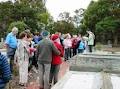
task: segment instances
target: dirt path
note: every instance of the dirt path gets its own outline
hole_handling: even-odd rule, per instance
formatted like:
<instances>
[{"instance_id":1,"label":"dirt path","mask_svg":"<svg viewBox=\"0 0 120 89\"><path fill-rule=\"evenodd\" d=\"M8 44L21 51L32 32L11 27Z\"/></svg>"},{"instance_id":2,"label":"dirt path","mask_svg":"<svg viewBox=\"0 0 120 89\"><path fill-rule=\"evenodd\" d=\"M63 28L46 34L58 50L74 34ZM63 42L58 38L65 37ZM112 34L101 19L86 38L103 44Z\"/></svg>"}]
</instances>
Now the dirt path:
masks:
<instances>
[{"instance_id":1,"label":"dirt path","mask_svg":"<svg viewBox=\"0 0 120 89\"><path fill-rule=\"evenodd\" d=\"M27 87L21 87L21 86L19 86L19 83L18 83L19 79L18 76L17 77L13 77L13 79L10 81L9 86L7 87L7 89L39 89L38 77L39 75L33 71L33 70L31 71L31 75L29 76L28 85ZM64 62L61 64L60 72L59 72L59 79L61 79L62 78L68 69L69 66L67 62ZM9 88L8 88L9 87Z\"/></svg>"}]
</instances>

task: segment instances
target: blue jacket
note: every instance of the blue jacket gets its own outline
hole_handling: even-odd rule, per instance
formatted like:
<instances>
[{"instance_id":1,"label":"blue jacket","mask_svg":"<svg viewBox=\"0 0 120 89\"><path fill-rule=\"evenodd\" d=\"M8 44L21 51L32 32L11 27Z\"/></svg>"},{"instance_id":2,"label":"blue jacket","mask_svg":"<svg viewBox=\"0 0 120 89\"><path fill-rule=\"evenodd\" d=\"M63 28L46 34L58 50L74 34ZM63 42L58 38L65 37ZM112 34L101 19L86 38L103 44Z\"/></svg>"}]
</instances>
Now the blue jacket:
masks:
<instances>
[{"instance_id":1,"label":"blue jacket","mask_svg":"<svg viewBox=\"0 0 120 89\"><path fill-rule=\"evenodd\" d=\"M83 49L84 50L85 49L85 45L83 41L80 41L78 49Z\"/></svg>"},{"instance_id":2,"label":"blue jacket","mask_svg":"<svg viewBox=\"0 0 120 89\"><path fill-rule=\"evenodd\" d=\"M7 57L3 55L0 53L0 89L4 89L5 86L8 81L9 83L10 78L11 80L11 75L10 66L8 62Z\"/></svg>"}]
</instances>

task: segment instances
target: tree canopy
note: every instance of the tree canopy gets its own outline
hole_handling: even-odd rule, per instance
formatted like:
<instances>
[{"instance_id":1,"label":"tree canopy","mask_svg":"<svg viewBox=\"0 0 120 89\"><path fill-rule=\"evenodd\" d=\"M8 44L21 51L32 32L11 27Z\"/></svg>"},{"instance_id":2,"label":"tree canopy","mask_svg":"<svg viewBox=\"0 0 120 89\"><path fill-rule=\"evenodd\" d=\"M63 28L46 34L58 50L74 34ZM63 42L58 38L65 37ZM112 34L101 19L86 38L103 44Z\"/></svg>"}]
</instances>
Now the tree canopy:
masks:
<instances>
[{"instance_id":1,"label":"tree canopy","mask_svg":"<svg viewBox=\"0 0 120 89\"><path fill-rule=\"evenodd\" d=\"M40 25L41 24L48 24L49 19L50 15L47 10L42 0L15 0L15 2L8 1L6 2L0 2L0 30L4 32L8 30L10 24L16 22L20 21L21 22L25 23L28 27L32 29L31 31L33 32L35 31L39 31L41 30Z\"/></svg>"},{"instance_id":2,"label":"tree canopy","mask_svg":"<svg viewBox=\"0 0 120 89\"><path fill-rule=\"evenodd\" d=\"M112 35L111 39L112 37L116 42L113 42L117 44L117 41L119 35L118 35L115 33L119 33L120 32L119 28L120 30L120 0L98 0L97 2L93 2L93 0L86 11L85 11L83 20L82 21L82 25L81 27L85 30L89 28L91 30L97 34L95 35L99 36L100 33L104 33L103 34L105 33L109 35L111 32L111 34L116 34L117 36L113 35Z\"/></svg>"}]
</instances>

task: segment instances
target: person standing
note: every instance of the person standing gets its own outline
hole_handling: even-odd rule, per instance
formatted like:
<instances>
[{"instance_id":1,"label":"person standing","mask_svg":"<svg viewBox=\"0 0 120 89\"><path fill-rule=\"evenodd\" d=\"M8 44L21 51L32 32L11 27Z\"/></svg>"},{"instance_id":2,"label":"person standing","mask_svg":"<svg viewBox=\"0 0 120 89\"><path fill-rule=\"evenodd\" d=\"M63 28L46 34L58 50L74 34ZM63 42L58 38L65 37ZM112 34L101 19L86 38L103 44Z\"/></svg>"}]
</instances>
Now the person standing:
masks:
<instances>
[{"instance_id":1,"label":"person standing","mask_svg":"<svg viewBox=\"0 0 120 89\"><path fill-rule=\"evenodd\" d=\"M68 58L71 58L71 51L72 43L71 36L68 32L68 34L66 34L66 36L63 42L64 47L65 51L65 61L70 59Z\"/></svg>"},{"instance_id":2,"label":"person standing","mask_svg":"<svg viewBox=\"0 0 120 89\"><path fill-rule=\"evenodd\" d=\"M35 46L35 42L31 40L33 40L33 34L30 39L29 37L29 42L30 42L29 46L30 48L30 52L29 65L28 71L30 74L30 70L34 67L33 66L35 67L34 70L36 72L38 71L35 69L38 69L37 61L35 57L35 53L36 49Z\"/></svg>"},{"instance_id":3,"label":"person standing","mask_svg":"<svg viewBox=\"0 0 120 89\"><path fill-rule=\"evenodd\" d=\"M95 37L95 36L91 31L87 31L88 35L88 46L89 52L90 52L94 51L92 50L93 48Z\"/></svg>"},{"instance_id":4,"label":"person standing","mask_svg":"<svg viewBox=\"0 0 120 89\"><path fill-rule=\"evenodd\" d=\"M85 44L83 40L81 39L78 43L78 48L77 46L78 50L78 53L83 53L85 49Z\"/></svg>"},{"instance_id":5,"label":"person standing","mask_svg":"<svg viewBox=\"0 0 120 89\"><path fill-rule=\"evenodd\" d=\"M39 77L40 81L39 79L40 87L40 89L50 89L49 78L50 71L52 59L52 55L53 53L57 55L60 55L60 53L58 49L57 49L53 43L49 38L50 34L48 31L44 30L41 34L43 38L38 44L36 56L38 59L38 67Z\"/></svg>"},{"instance_id":6,"label":"person standing","mask_svg":"<svg viewBox=\"0 0 120 89\"><path fill-rule=\"evenodd\" d=\"M73 55L74 57L77 53L77 46L78 40L77 39L77 35L73 35L72 43Z\"/></svg>"},{"instance_id":7,"label":"person standing","mask_svg":"<svg viewBox=\"0 0 120 89\"><path fill-rule=\"evenodd\" d=\"M52 86L52 80L55 85L58 81L58 74L60 69L60 65L62 62L61 56L62 58L64 54L64 50L60 42L60 39L58 34L56 34L51 37L53 38L51 38L57 48L60 52L60 55L57 55L53 54L52 58L53 56L52 60L50 74L50 83Z\"/></svg>"},{"instance_id":8,"label":"person standing","mask_svg":"<svg viewBox=\"0 0 120 89\"><path fill-rule=\"evenodd\" d=\"M28 68L30 53L29 40L28 39L32 36L30 34L25 32L21 32L19 38L20 38L18 42L17 48L15 54L15 64L19 66L19 85L24 86L26 86L28 81Z\"/></svg>"},{"instance_id":9,"label":"person standing","mask_svg":"<svg viewBox=\"0 0 120 89\"><path fill-rule=\"evenodd\" d=\"M6 85L9 81L11 78L11 76L10 65L9 65L7 57L1 54L1 51L0 53L0 89L5 89Z\"/></svg>"},{"instance_id":10,"label":"person standing","mask_svg":"<svg viewBox=\"0 0 120 89\"><path fill-rule=\"evenodd\" d=\"M38 32L37 31L34 35L33 40L35 43L36 44L38 44L41 39Z\"/></svg>"},{"instance_id":11,"label":"person standing","mask_svg":"<svg viewBox=\"0 0 120 89\"><path fill-rule=\"evenodd\" d=\"M7 55L9 59L10 63L10 67L12 73L13 71L13 66L14 60L14 56L17 46L17 40L16 36L18 32L18 28L14 27L12 28L12 32L8 33L8 34L5 41L5 45L7 49Z\"/></svg>"}]
</instances>

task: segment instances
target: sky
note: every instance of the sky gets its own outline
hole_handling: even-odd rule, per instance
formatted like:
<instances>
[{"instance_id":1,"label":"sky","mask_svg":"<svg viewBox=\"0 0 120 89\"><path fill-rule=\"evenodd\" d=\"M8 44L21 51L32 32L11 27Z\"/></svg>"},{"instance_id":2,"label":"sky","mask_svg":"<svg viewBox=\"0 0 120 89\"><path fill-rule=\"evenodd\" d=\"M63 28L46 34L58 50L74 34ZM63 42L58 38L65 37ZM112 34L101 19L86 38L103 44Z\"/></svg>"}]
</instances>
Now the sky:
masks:
<instances>
[{"instance_id":1,"label":"sky","mask_svg":"<svg viewBox=\"0 0 120 89\"><path fill-rule=\"evenodd\" d=\"M60 13L66 11L66 12L70 12L71 16L73 15L75 10L78 9L82 8L86 9L91 1L92 0L47 0L46 5L47 8L51 15L53 16L54 20L57 20Z\"/></svg>"}]
</instances>

